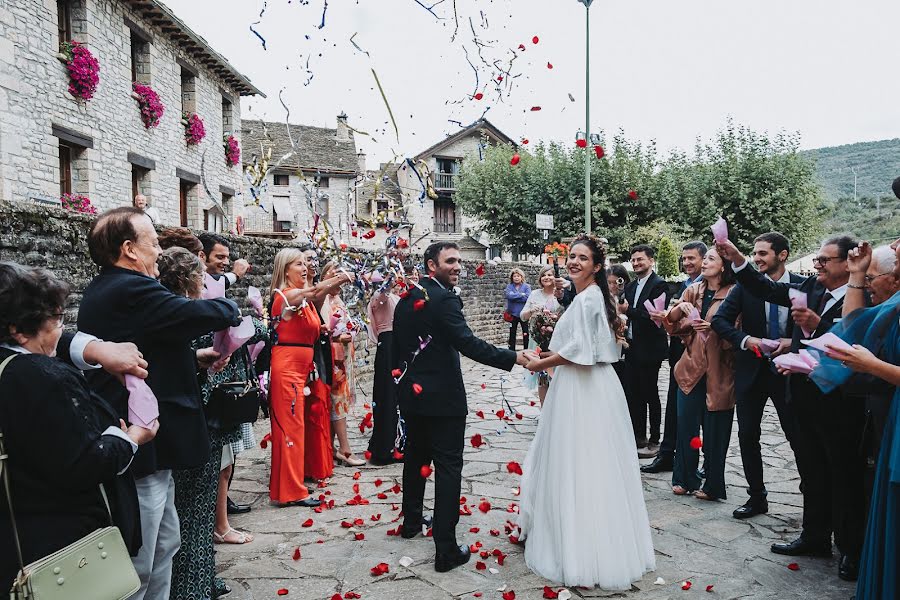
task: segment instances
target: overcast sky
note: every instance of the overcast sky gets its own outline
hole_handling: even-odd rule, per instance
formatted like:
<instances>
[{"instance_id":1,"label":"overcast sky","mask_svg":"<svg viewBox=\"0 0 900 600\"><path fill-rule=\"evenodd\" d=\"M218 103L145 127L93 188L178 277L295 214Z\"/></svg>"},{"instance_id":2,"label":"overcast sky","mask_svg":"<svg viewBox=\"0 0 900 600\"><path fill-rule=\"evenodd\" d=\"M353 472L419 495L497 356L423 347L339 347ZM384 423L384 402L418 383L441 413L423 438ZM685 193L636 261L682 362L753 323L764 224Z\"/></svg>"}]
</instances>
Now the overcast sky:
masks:
<instances>
[{"instance_id":1,"label":"overcast sky","mask_svg":"<svg viewBox=\"0 0 900 600\"><path fill-rule=\"evenodd\" d=\"M585 90L584 6L576 0L456 0L459 29L454 41L453 0L445 0L433 8L436 18L413 0L328 0L324 27L319 29L325 0L268 0L262 18L263 0L164 0L169 7L267 95L267 99L244 99L242 117L284 121L286 114L277 97L281 89L293 123L334 127L337 113L346 111L354 128L371 133L374 140L357 134L357 145L367 153L369 169L395 156L412 156L459 128L448 120L469 124L489 108L486 117L513 139L572 141L577 130L584 128ZM805 148L900 137L900 78L897 73L900 2L893 0L595 0L591 9L591 129L612 132L622 128L630 139L655 140L663 152L675 147L690 150L697 136L711 137L729 117L760 131L799 131ZM486 60L504 66L516 52L512 73L520 77L502 83L503 102L498 102L495 86L485 81L498 73L479 61L469 23L470 16ZM371 71L376 71L398 124L399 142ZM475 100L475 73L466 61L464 47L478 70L482 100ZM249 28L253 26L266 41L266 50ZM370 56L355 49L349 39L356 32L354 42ZM438 0L421 0L427 7Z\"/></svg>"}]
</instances>

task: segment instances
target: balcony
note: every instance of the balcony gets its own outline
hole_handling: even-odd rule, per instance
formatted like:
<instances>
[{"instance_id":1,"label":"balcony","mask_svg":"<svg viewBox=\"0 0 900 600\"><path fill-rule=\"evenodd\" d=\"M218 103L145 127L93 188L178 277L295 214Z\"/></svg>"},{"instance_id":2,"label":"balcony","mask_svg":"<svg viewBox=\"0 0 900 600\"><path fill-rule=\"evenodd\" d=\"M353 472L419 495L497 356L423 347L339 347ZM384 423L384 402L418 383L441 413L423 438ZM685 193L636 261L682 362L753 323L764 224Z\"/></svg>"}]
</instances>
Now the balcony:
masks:
<instances>
[{"instance_id":1,"label":"balcony","mask_svg":"<svg viewBox=\"0 0 900 600\"><path fill-rule=\"evenodd\" d=\"M453 173L448 173L440 172L434 174L434 184L435 190L455 191L456 187L456 180L459 174Z\"/></svg>"}]
</instances>

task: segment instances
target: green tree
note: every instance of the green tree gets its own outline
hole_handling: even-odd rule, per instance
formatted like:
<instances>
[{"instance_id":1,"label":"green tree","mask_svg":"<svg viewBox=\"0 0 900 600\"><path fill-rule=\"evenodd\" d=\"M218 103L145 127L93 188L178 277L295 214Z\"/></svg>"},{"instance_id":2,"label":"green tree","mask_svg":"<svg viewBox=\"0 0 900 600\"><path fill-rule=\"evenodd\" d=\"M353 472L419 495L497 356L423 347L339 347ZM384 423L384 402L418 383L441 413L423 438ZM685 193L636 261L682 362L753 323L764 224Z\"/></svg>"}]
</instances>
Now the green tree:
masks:
<instances>
[{"instance_id":1,"label":"green tree","mask_svg":"<svg viewBox=\"0 0 900 600\"><path fill-rule=\"evenodd\" d=\"M678 264L678 260L675 248L671 240L667 237L662 237L658 247L656 259L656 270L659 275L664 278L674 277L679 274Z\"/></svg>"}]
</instances>

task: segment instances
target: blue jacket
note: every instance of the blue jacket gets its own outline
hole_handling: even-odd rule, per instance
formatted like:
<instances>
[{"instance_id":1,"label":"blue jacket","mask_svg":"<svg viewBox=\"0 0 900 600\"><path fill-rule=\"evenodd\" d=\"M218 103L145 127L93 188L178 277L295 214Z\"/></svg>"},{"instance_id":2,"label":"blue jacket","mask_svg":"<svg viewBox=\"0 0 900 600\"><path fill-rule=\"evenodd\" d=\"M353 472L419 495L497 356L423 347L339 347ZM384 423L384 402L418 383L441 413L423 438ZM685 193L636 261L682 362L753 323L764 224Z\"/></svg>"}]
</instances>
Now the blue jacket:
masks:
<instances>
[{"instance_id":1,"label":"blue jacket","mask_svg":"<svg viewBox=\"0 0 900 600\"><path fill-rule=\"evenodd\" d=\"M518 318L532 290L530 286L526 283L522 283L517 290L515 283L509 283L505 289L506 305L506 310L514 316Z\"/></svg>"}]
</instances>

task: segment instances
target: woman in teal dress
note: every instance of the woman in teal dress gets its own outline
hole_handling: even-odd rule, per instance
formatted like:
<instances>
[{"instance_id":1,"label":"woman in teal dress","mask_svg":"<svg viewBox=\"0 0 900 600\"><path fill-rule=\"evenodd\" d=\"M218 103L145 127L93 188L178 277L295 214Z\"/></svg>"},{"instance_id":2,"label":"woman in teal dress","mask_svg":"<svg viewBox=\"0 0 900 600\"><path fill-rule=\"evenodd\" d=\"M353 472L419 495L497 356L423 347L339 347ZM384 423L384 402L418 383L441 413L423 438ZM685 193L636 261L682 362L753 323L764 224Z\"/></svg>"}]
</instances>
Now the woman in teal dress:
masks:
<instances>
[{"instance_id":1,"label":"woman in teal dress","mask_svg":"<svg viewBox=\"0 0 900 600\"><path fill-rule=\"evenodd\" d=\"M878 458L856 593L856 600L878 600L900 598L900 392L895 392L885 426L880 453ZM865 373L882 379L896 386L900 384L900 306L900 292L876 307L852 309L862 303L862 290L865 286L858 283L849 289L845 302L845 317L831 331L852 346L852 350L842 351L832 348L810 376L825 393L847 382L854 373ZM861 246L850 261L871 251ZM900 252L900 239L892 247ZM851 267L851 285L855 281Z\"/></svg>"}]
</instances>

